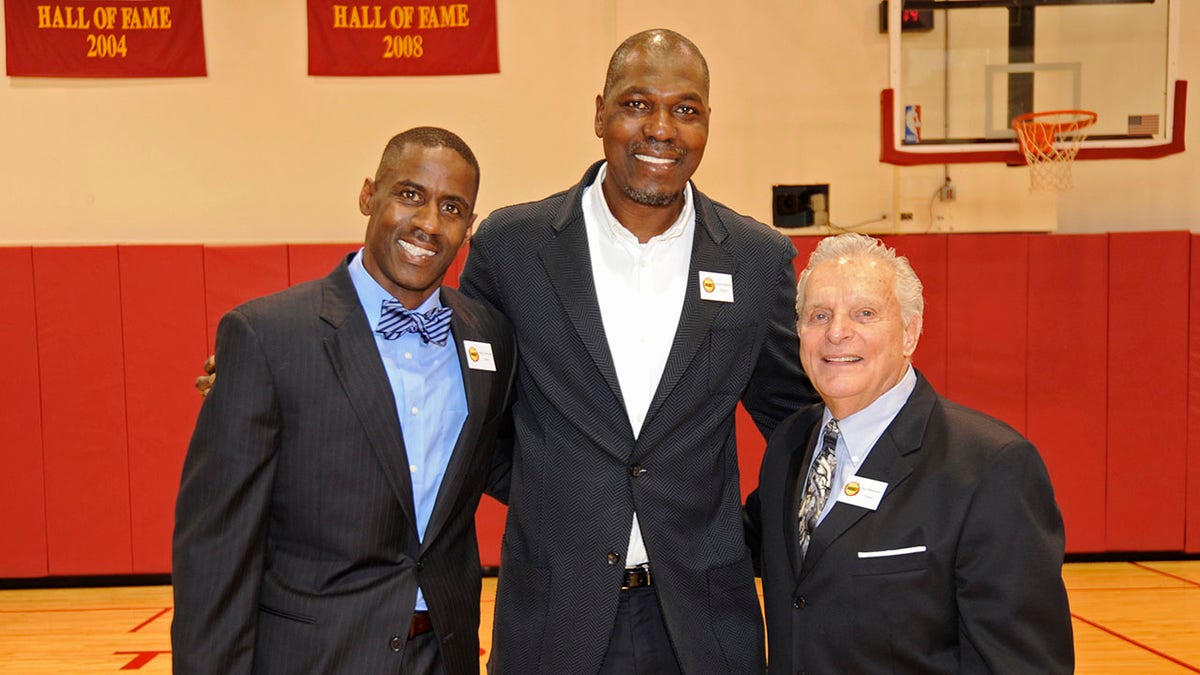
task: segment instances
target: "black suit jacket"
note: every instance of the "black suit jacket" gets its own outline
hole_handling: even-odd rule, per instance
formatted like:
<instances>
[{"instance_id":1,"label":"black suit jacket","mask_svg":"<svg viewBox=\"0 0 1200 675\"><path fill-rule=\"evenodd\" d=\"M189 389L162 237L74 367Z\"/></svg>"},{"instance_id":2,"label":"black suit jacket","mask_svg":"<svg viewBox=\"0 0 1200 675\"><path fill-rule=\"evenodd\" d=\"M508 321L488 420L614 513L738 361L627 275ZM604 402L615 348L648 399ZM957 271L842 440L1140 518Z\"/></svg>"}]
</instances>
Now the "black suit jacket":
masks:
<instances>
[{"instance_id":1,"label":"black suit jacket","mask_svg":"<svg viewBox=\"0 0 1200 675\"><path fill-rule=\"evenodd\" d=\"M514 415L516 439L508 517L504 538L491 666L504 674L597 672L612 631L634 508L650 555L662 609L675 651L686 673L751 673L763 669L763 630L751 565L742 532L733 411L741 399L765 435L785 416L815 398L799 367L795 308L794 246L783 236L712 201L695 190L696 230L682 315L662 378L636 441L627 418L594 287L581 202L582 189L595 179L597 163L573 189L536 203L504 208L492 214L474 237L462 279L463 291L492 303L513 321L522 353ZM699 271L732 274L734 303L700 300Z\"/></svg>"},{"instance_id":2,"label":"black suit jacket","mask_svg":"<svg viewBox=\"0 0 1200 675\"><path fill-rule=\"evenodd\" d=\"M804 475L812 456L823 406L815 405L785 420L769 441L760 476L760 487L747 506L760 528L770 673L1071 673L1073 668L1072 627L1061 571L1064 548L1063 526L1046 469L1035 448L1008 425L939 397L922 376L912 395L863 462L858 475L888 483L876 511L837 502L814 532L806 558L798 565L798 515Z\"/></svg>"},{"instance_id":3,"label":"black suit jacket","mask_svg":"<svg viewBox=\"0 0 1200 675\"><path fill-rule=\"evenodd\" d=\"M173 570L175 614L171 632L175 673L397 673L419 583L424 593L448 673L477 674L479 665L480 566L474 528L475 509L492 467L492 440L504 415L516 357L510 326L492 310L445 287L442 302L453 309L452 329L464 379L469 412L445 473L424 541L418 541L408 461L393 396L374 337L343 261L329 276L241 305L221 319L216 343L220 377L203 405L188 452L177 504ZM468 369L461 341L490 342L498 371Z\"/></svg>"}]
</instances>

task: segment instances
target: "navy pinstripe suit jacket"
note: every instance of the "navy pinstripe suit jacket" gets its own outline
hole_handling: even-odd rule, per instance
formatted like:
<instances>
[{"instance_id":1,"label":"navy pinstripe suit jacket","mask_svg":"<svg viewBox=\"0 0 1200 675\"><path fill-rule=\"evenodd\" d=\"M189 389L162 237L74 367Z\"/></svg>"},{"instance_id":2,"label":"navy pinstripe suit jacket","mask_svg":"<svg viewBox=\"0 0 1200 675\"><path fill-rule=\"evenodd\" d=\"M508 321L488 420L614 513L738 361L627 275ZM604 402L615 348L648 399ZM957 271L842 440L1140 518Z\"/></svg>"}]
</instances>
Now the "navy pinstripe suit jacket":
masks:
<instances>
[{"instance_id":1,"label":"navy pinstripe suit jacket","mask_svg":"<svg viewBox=\"0 0 1200 675\"><path fill-rule=\"evenodd\" d=\"M665 370L636 441L626 414L593 283L581 204L581 190L595 179L598 162L574 188L539 202L501 209L489 216L474 238L462 280L463 291L490 302L513 322L521 352L514 417L516 436L494 632L492 668L502 674L597 672L612 630L634 508L649 552L667 628L680 663L688 673L751 673L764 669L763 629L751 564L743 537L734 420L736 404L743 402L764 435L793 410L816 399L799 366L795 308L795 249L784 236L695 192L696 230L684 306ZM699 271L732 274L735 303L700 300Z\"/></svg>"},{"instance_id":2,"label":"navy pinstripe suit jacket","mask_svg":"<svg viewBox=\"0 0 1200 675\"><path fill-rule=\"evenodd\" d=\"M201 409L184 468L177 506L173 570L175 614L171 632L175 673L397 673L419 584L424 592L448 674L477 674L479 666L480 567L474 527L475 508L493 467L492 439L504 419L516 357L510 326L492 310L445 287L441 301L454 309L452 328L464 380L469 413L445 473L424 541L418 541L409 469L395 403L377 347L344 261L329 276L244 304L222 317L216 343L220 375ZM498 371L468 369L461 341L490 342Z\"/></svg>"}]
</instances>

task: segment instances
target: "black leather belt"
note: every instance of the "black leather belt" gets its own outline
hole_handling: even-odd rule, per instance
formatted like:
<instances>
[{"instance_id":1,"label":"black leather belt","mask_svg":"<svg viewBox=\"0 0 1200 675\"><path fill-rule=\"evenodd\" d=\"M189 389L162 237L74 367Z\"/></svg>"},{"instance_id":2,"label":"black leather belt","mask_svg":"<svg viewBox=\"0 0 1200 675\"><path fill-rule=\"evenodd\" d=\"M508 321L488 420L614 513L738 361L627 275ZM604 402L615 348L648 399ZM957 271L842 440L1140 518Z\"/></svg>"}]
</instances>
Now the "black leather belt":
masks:
<instances>
[{"instance_id":1,"label":"black leather belt","mask_svg":"<svg viewBox=\"0 0 1200 675\"><path fill-rule=\"evenodd\" d=\"M413 612L409 633L409 639L429 632L433 630L433 625L428 612L421 611Z\"/></svg>"},{"instance_id":2,"label":"black leather belt","mask_svg":"<svg viewBox=\"0 0 1200 675\"><path fill-rule=\"evenodd\" d=\"M648 566L640 566L632 568L625 568L623 578L622 589L629 589L652 586L653 580L650 570Z\"/></svg>"}]
</instances>

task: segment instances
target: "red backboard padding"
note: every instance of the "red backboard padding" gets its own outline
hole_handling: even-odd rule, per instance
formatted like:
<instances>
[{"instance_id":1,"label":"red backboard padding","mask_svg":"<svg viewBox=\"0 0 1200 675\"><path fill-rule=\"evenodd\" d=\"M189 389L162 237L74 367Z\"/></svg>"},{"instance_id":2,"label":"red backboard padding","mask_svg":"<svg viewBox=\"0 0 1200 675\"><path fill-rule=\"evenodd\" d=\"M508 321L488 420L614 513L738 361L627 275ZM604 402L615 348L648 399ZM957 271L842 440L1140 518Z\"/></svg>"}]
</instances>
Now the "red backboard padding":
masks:
<instances>
[{"instance_id":1,"label":"red backboard padding","mask_svg":"<svg viewBox=\"0 0 1200 675\"><path fill-rule=\"evenodd\" d=\"M1190 280L1190 307L1188 385L1188 434L1187 487L1185 516L1186 524L1185 552L1200 553L1200 236L1194 234L1191 238Z\"/></svg>"},{"instance_id":2,"label":"red backboard padding","mask_svg":"<svg viewBox=\"0 0 1200 675\"><path fill-rule=\"evenodd\" d=\"M0 491L0 531L4 540L0 547L0 577L20 577L43 576L48 573L41 414L41 397L32 260L32 250L28 247L0 248L0 316L3 320L0 336L0 352L5 356L4 385L0 390L0 472L4 484Z\"/></svg>"},{"instance_id":3,"label":"red backboard padding","mask_svg":"<svg viewBox=\"0 0 1200 675\"><path fill-rule=\"evenodd\" d=\"M948 243L947 292L947 385L941 393L951 399L1000 419L1024 434L1026 418L1026 342L1028 263L1027 252L1029 235L988 235L964 234L950 237Z\"/></svg>"},{"instance_id":4,"label":"red backboard padding","mask_svg":"<svg viewBox=\"0 0 1200 675\"><path fill-rule=\"evenodd\" d=\"M1105 550L1114 551L1183 550L1187 433L1189 272L1190 234L1183 232L1109 234L1108 396L1107 529Z\"/></svg>"},{"instance_id":5,"label":"red backboard padding","mask_svg":"<svg viewBox=\"0 0 1200 675\"><path fill-rule=\"evenodd\" d=\"M1062 236L1034 236L1029 238L1029 317L1027 373L1028 391L1027 434L1039 450L1048 467L1065 523L1068 549L1074 552L1097 552L1105 550L1105 519L1107 372L1108 240L1106 235Z\"/></svg>"},{"instance_id":6,"label":"red backboard padding","mask_svg":"<svg viewBox=\"0 0 1200 675\"><path fill-rule=\"evenodd\" d=\"M51 575L122 574L132 573L130 503L124 374L124 348L121 323L122 312L116 247L33 248L38 347L41 382L48 558Z\"/></svg>"},{"instance_id":7,"label":"red backboard padding","mask_svg":"<svg viewBox=\"0 0 1200 675\"><path fill-rule=\"evenodd\" d=\"M308 281L324 277L332 271L349 252L358 250L363 245L360 243L344 243L340 244L292 244L288 246L289 285L293 286Z\"/></svg>"},{"instance_id":8,"label":"red backboard padding","mask_svg":"<svg viewBox=\"0 0 1200 675\"><path fill-rule=\"evenodd\" d=\"M206 357L204 295L204 254L202 245L186 246L119 246L121 301L125 356L125 383L128 430L130 498L132 509L133 573L169 573L175 497L183 460L202 398L192 386Z\"/></svg>"},{"instance_id":9,"label":"red backboard padding","mask_svg":"<svg viewBox=\"0 0 1200 675\"><path fill-rule=\"evenodd\" d=\"M208 345L210 354L214 347L216 330L220 318L232 308L248 300L287 288L289 284L288 257L287 244L254 246L204 246L205 289Z\"/></svg>"}]
</instances>

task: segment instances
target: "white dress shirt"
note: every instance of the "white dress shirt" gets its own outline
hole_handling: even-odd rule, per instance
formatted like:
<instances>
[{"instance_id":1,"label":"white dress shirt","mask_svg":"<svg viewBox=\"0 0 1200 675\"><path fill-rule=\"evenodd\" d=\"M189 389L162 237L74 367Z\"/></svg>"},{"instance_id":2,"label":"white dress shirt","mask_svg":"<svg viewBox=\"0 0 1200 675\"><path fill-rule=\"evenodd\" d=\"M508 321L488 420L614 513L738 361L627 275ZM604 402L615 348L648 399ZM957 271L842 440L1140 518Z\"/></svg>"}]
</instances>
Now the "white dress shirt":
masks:
<instances>
[{"instance_id":1,"label":"white dress shirt","mask_svg":"<svg viewBox=\"0 0 1200 675\"><path fill-rule=\"evenodd\" d=\"M594 183L583 190L582 203L594 283L609 348L612 355L626 412L635 438L639 435L645 417L664 370L679 322L686 292L695 227L695 213L690 185L685 186L683 208L677 220L665 231L643 244L615 218L607 204L600 187L606 175L606 163L600 168ZM625 563L627 567L650 562L635 513L632 521L630 542Z\"/></svg>"}]
</instances>

